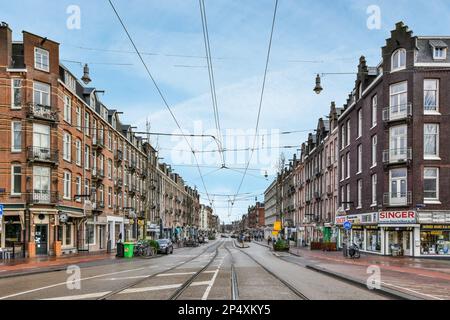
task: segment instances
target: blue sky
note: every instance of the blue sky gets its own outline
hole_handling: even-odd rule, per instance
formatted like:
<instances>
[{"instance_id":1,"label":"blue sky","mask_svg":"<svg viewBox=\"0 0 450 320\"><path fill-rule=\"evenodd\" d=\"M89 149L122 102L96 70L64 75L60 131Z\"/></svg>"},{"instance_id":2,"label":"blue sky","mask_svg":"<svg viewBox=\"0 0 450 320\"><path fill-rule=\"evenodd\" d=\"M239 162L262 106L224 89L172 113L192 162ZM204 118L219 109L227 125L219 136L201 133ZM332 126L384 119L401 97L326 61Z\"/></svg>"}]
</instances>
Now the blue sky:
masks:
<instances>
[{"instance_id":1,"label":"blue sky","mask_svg":"<svg viewBox=\"0 0 450 320\"><path fill-rule=\"evenodd\" d=\"M450 2L445 0L413 1L409 0L387 1L344 0L336 1L280 0L260 125L261 130L306 131L316 127L317 119L327 115L331 100L341 106L354 85L354 75L326 76L323 80L324 91L319 97L313 93L315 74L326 72L354 72L360 56L365 55L370 65L376 65L380 60L380 51L396 22L403 21L418 35L450 35L446 14L450 12ZM176 127L135 55L123 52L112 52L107 50L132 51L131 46L106 0L16 0L1 2L0 7L0 20L8 23L13 30L15 40L20 40L22 30L42 35L61 43L61 59L91 63L92 85L107 92L102 99L108 106L123 111L122 120L145 130L145 118L150 119L152 132L175 132ZM115 4L140 50L156 54L145 55L145 59L185 131L192 133L201 126L204 133L213 133L214 121L205 59L199 57L204 56L204 47L198 0L114 0ZM226 136L224 140L227 148L249 148L255 125L274 4L274 0L205 0L222 130L248 135L238 137ZM222 220L231 221L240 217L257 194L259 202L263 200L263 192L273 177L263 178L264 171L273 174L280 151L290 160L295 149L268 149L255 153L250 171L240 191L241 195L232 212L228 208L228 197L210 196ZM212 168L201 168L209 194L236 194L243 171L219 170ZM188 153L180 151L189 149L181 139L152 137L152 142L159 147L161 156L167 163L182 164ZM300 145L305 139L307 132L288 135L265 137L258 140L264 147L275 146L290 146ZM203 202L208 203L202 182L195 167L173 166L191 186L196 186L203 195ZM69 5L78 5L81 10L81 29L71 31L65 26L68 15L65 11ZM369 30L366 25L368 15L366 11L369 5L378 5L381 10L381 30ZM226 165L236 168L244 168L249 152L228 152ZM200 164L211 166L221 164L216 153L199 154ZM212 141L203 140L194 142L194 149L212 150L216 148ZM82 68L75 63L64 63L76 74L81 76ZM126 66L94 64L97 62L132 64ZM191 57L174 57L173 55L195 56ZM87 50L79 47L104 50Z\"/></svg>"}]
</instances>

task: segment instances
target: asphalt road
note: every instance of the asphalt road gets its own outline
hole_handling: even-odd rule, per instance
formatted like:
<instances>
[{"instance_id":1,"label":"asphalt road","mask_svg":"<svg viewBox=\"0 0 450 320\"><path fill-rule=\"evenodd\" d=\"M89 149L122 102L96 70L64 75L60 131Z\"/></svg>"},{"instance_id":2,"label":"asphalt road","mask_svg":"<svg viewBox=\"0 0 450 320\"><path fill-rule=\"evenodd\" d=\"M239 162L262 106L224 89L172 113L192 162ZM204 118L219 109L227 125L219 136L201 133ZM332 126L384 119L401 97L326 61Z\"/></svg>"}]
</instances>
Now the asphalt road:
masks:
<instances>
[{"instance_id":1,"label":"asphalt road","mask_svg":"<svg viewBox=\"0 0 450 320\"><path fill-rule=\"evenodd\" d=\"M308 269L295 261L295 257L291 256L287 259L278 257L266 248L255 244L250 244L250 248L244 249L236 248L232 239L220 239L196 248L185 248L175 249L174 254L153 259L141 259L137 258L121 263L116 263L85 266L80 269L79 278L74 278L74 274L69 274L65 271L61 271L0 279L0 300L7 299L31 300L38 299L73 300L89 299L134 300L163 300L174 298L185 300L232 300L232 288L240 300L290 300L307 298L312 299L345 299L349 300L366 299L387 299L384 296ZM236 279L234 288L231 280L233 272Z\"/></svg>"}]
</instances>

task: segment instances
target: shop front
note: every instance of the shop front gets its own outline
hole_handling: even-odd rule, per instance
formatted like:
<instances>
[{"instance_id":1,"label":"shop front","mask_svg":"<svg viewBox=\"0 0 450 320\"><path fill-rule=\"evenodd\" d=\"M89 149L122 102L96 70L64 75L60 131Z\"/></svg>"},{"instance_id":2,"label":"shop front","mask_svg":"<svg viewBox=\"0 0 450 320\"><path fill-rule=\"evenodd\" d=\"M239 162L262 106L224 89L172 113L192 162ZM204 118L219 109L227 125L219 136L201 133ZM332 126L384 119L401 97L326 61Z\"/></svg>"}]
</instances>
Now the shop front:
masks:
<instances>
[{"instance_id":1,"label":"shop front","mask_svg":"<svg viewBox=\"0 0 450 320\"><path fill-rule=\"evenodd\" d=\"M381 252L385 255L416 256L419 254L418 249L420 245L414 240L419 238L415 236L419 233L420 226L417 222L417 215L416 211L381 211L379 217L379 225L382 230L382 234L384 245Z\"/></svg>"},{"instance_id":2,"label":"shop front","mask_svg":"<svg viewBox=\"0 0 450 320\"><path fill-rule=\"evenodd\" d=\"M450 211L422 211L418 213L418 220L420 224L420 255L426 257L450 257Z\"/></svg>"},{"instance_id":3,"label":"shop front","mask_svg":"<svg viewBox=\"0 0 450 320\"><path fill-rule=\"evenodd\" d=\"M25 254L24 233L25 228L24 219L24 214L23 210L17 211L12 210L10 211L3 211L3 215L0 215L0 247L2 251L8 251L14 254L15 257L21 257Z\"/></svg>"},{"instance_id":4,"label":"shop front","mask_svg":"<svg viewBox=\"0 0 450 320\"><path fill-rule=\"evenodd\" d=\"M124 231L125 233L124 224L124 220L122 217L114 216L107 216L106 219L106 227L107 225L106 235L107 241L111 241L111 247L112 249L116 249L117 243L120 242L124 242Z\"/></svg>"},{"instance_id":5,"label":"shop front","mask_svg":"<svg viewBox=\"0 0 450 320\"><path fill-rule=\"evenodd\" d=\"M58 209L36 209L30 209L31 215L31 237L32 241L30 241L28 249L30 257L39 256L53 256L57 254L56 249L58 221L57 219L58 213Z\"/></svg>"}]
</instances>

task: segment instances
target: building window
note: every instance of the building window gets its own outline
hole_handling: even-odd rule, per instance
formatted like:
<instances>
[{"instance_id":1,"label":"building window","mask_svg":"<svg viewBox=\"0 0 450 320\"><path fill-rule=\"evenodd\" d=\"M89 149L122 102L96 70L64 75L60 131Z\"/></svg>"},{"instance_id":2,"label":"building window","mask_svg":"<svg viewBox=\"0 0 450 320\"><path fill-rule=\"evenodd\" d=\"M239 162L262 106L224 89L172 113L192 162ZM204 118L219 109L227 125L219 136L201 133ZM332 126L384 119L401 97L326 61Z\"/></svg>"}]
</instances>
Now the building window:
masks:
<instances>
[{"instance_id":1,"label":"building window","mask_svg":"<svg viewBox=\"0 0 450 320\"><path fill-rule=\"evenodd\" d=\"M375 167L377 164L377 137L375 134L372 138L372 167Z\"/></svg>"},{"instance_id":2,"label":"building window","mask_svg":"<svg viewBox=\"0 0 450 320\"><path fill-rule=\"evenodd\" d=\"M443 47L434 47L433 50L433 59L438 60L445 60L447 57L447 48Z\"/></svg>"},{"instance_id":3,"label":"building window","mask_svg":"<svg viewBox=\"0 0 450 320\"><path fill-rule=\"evenodd\" d=\"M390 143L389 158L389 162L396 161L409 158L408 152L407 141L407 125L403 125L390 128Z\"/></svg>"},{"instance_id":4,"label":"building window","mask_svg":"<svg viewBox=\"0 0 450 320\"><path fill-rule=\"evenodd\" d=\"M390 86L390 100L389 119L392 120L400 118L407 116L408 110L408 101L407 82L402 82Z\"/></svg>"},{"instance_id":5,"label":"building window","mask_svg":"<svg viewBox=\"0 0 450 320\"><path fill-rule=\"evenodd\" d=\"M71 124L71 118L72 102L70 98L70 97L65 95L64 98L64 120L70 124Z\"/></svg>"},{"instance_id":6,"label":"building window","mask_svg":"<svg viewBox=\"0 0 450 320\"><path fill-rule=\"evenodd\" d=\"M424 124L424 157L427 158L438 158L439 156L439 125L437 124Z\"/></svg>"},{"instance_id":7,"label":"building window","mask_svg":"<svg viewBox=\"0 0 450 320\"><path fill-rule=\"evenodd\" d=\"M347 172L346 170L347 175L346 177L347 179L350 178L350 169L351 171L350 164L350 153L347 153L346 158L347 156Z\"/></svg>"},{"instance_id":8,"label":"building window","mask_svg":"<svg viewBox=\"0 0 450 320\"><path fill-rule=\"evenodd\" d=\"M33 169L33 200L40 202L49 203L50 201L50 167L39 167L35 166Z\"/></svg>"},{"instance_id":9,"label":"building window","mask_svg":"<svg viewBox=\"0 0 450 320\"><path fill-rule=\"evenodd\" d=\"M344 156L341 156L341 181L345 179L345 160Z\"/></svg>"},{"instance_id":10,"label":"building window","mask_svg":"<svg viewBox=\"0 0 450 320\"><path fill-rule=\"evenodd\" d=\"M377 124L377 106L378 102L377 95L375 95L372 99L372 127L375 127Z\"/></svg>"},{"instance_id":11,"label":"building window","mask_svg":"<svg viewBox=\"0 0 450 320\"><path fill-rule=\"evenodd\" d=\"M346 210L350 210L350 186L348 183L346 186L346 205L345 203Z\"/></svg>"},{"instance_id":12,"label":"building window","mask_svg":"<svg viewBox=\"0 0 450 320\"><path fill-rule=\"evenodd\" d=\"M33 85L33 100L34 104L39 105L46 106L50 106L50 86L47 84L42 83L38 82L34 82Z\"/></svg>"},{"instance_id":13,"label":"building window","mask_svg":"<svg viewBox=\"0 0 450 320\"><path fill-rule=\"evenodd\" d=\"M112 189L110 186L108 189L108 205L111 209L112 205Z\"/></svg>"},{"instance_id":14,"label":"building window","mask_svg":"<svg viewBox=\"0 0 450 320\"><path fill-rule=\"evenodd\" d=\"M71 200L71 173L67 171L65 171L63 175L63 183L64 199L69 200Z\"/></svg>"},{"instance_id":15,"label":"building window","mask_svg":"<svg viewBox=\"0 0 450 320\"><path fill-rule=\"evenodd\" d=\"M110 131L108 131L109 135L108 133L108 146L109 150L112 150L113 145L112 144L112 132Z\"/></svg>"},{"instance_id":16,"label":"building window","mask_svg":"<svg viewBox=\"0 0 450 320\"><path fill-rule=\"evenodd\" d=\"M21 165L12 165L11 170L11 195L13 196L17 196L21 195L22 186L21 188L22 182Z\"/></svg>"},{"instance_id":17,"label":"building window","mask_svg":"<svg viewBox=\"0 0 450 320\"><path fill-rule=\"evenodd\" d=\"M82 180L81 176L77 176L76 179L76 195L80 196L82 192ZM76 200L77 202L81 202L81 197L77 197Z\"/></svg>"},{"instance_id":18,"label":"building window","mask_svg":"<svg viewBox=\"0 0 450 320\"><path fill-rule=\"evenodd\" d=\"M404 49L399 49L393 53L392 58L391 71L392 71L398 70L406 68L406 50Z\"/></svg>"},{"instance_id":19,"label":"building window","mask_svg":"<svg viewBox=\"0 0 450 320\"><path fill-rule=\"evenodd\" d=\"M69 133L65 132L63 138L63 159L70 162L71 160L71 137Z\"/></svg>"},{"instance_id":20,"label":"building window","mask_svg":"<svg viewBox=\"0 0 450 320\"><path fill-rule=\"evenodd\" d=\"M90 245L95 245L95 225L86 223L85 232L85 244Z\"/></svg>"},{"instance_id":21,"label":"building window","mask_svg":"<svg viewBox=\"0 0 450 320\"><path fill-rule=\"evenodd\" d=\"M44 71L49 72L49 52L43 49L39 48L35 48L35 69L41 70Z\"/></svg>"},{"instance_id":22,"label":"building window","mask_svg":"<svg viewBox=\"0 0 450 320\"><path fill-rule=\"evenodd\" d=\"M76 82L73 76L70 75L68 71L64 71L64 81L67 86L74 92L76 91Z\"/></svg>"},{"instance_id":23,"label":"building window","mask_svg":"<svg viewBox=\"0 0 450 320\"><path fill-rule=\"evenodd\" d=\"M428 79L424 80L424 111L438 112L439 108L439 90L438 92L439 84L439 80L433 80Z\"/></svg>"},{"instance_id":24,"label":"building window","mask_svg":"<svg viewBox=\"0 0 450 320\"><path fill-rule=\"evenodd\" d=\"M341 127L341 149L344 149L346 142L345 131L345 127L343 124Z\"/></svg>"},{"instance_id":25,"label":"building window","mask_svg":"<svg viewBox=\"0 0 450 320\"><path fill-rule=\"evenodd\" d=\"M377 204L377 174L373 174L371 178L372 182L372 206L376 206Z\"/></svg>"},{"instance_id":26,"label":"building window","mask_svg":"<svg viewBox=\"0 0 450 320\"><path fill-rule=\"evenodd\" d=\"M79 166L81 166L82 156L82 144L81 140L77 139L76 142L76 164Z\"/></svg>"},{"instance_id":27,"label":"building window","mask_svg":"<svg viewBox=\"0 0 450 320\"><path fill-rule=\"evenodd\" d=\"M439 199L439 169L437 168L424 168L424 200L433 200L435 201Z\"/></svg>"},{"instance_id":28,"label":"building window","mask_svg":"<svg viewBox=\"0 0 450 320\"><path fill-rule=\"evenodd\" d=\"M357 166L357 172L358 174L362 172L362 145L358 145L358 150L357 155L358 159L357 164L358 168Z\"/></svg>"},{"instance_id":29,"label":"building window","mask_svg":"<svg viewBox=\"0 0 450 320\"><path fill-rule=\"evenodd\" d=\"M76 123L77 129L81 131L82 123L81 112L81 108L82 107L78 106L76 108Z\"/></svg>"},{"instance_id":30,"label":"building window","mask_svg":"<svg viewBox=\"0 0 450 320\"><path fill-rule=\"evenodd\" d=\"M22 105L22 80L20 79L12 79L11 81L11 85L12 89L11 94L12 99L11 100L11 108L14 109L20 109Z\"/></svg>"},{"instance_id":31,"label":"building window","mask_svg":"<svg viewBox=\"0 0 450 320\"><path fill-rule=\"evenodd\" d=\"M362 208L362 192L363 182L360 178L360 181L359 179L357 183L358 189L358 199L357 208Z\"/></svg>"},{"instance_id":32,"label":"building window","mask_svg":"<svg viewBox=\"0 0 450 320\"><path fill-rule=\"evenodd\" d=\"M406 205L408 197L407 186L407 168L400 168L398 169L394 169L390 171L390 190L389 205Z\"/></svg>"},{"instance_id":33,"label":"building window","mask_svg":"<svg viewBox=\"0 0 450 320\"><path fill-rule=\"evenodd\" d=\"M90 135L89 130L90 132L90 116L88 112L85 112L85 120L84 131L85 135L89 136Z\"/></svg>"},{"instance_id":34,"label":"building window","mask_svg":"<svg viewBox=\"0 0 450 320\"><path fill-rule=\"evenodd\" d=\"M14 152L19 152L21 151L22 137L22 129L21 122L19 121L13 121L11 125L11 129L12 133L11 140L12 141L11 146L11 151Z\"/></svg>"},{"instance_id":35,"label":"building window","mask_svg":"<svg viewBox=\"0 0 450 320\"><path fill-rule=\"evenodd\" d=\"M358 110L358 133L357 131L358 138L362 136L362 121L363 123L362 115L362 109Z\"/></svg>"},{"instance_id":36,"label":"building window","mask_svg":"<svg viewBox=\"0 0 450 320\"><path fill-rule=\"evenodd\" d=\"M89 179L85 179L84 191L84 195L89 195L91 194L89 188ZM85 202L87 199L88 198L85 198Z\"/></svg>"},{"instance_id":37,"label":"building window","mask_svg":"<svg viewBox=\"0 0 450 320\"><path fill-rule=\"evenodd\" d=\"M108 178L111 179L112 179L112 160L110 159L108 159Z\"/></svg>"},{"instance_id":38,"label":"building window","mask_svg":"<svg viewBox=\"0 0 450 320\"><path fill-rule=\"evenodd\" d=\"M90 148L87 144L85 147L85 169L90 169Z\"/></svg>"},{"instance_id":39,"label":"building window","mask_svg":"<svg viewBox=\"0 0 450 320\"><path fill-rule=\"evenodd\" d=\"M346 146L349 146L350 144L350 142L351 138L350 140L351 134L350 136L351 131L350 124L350 120L347 120L346 127L347 128L346 131L346 136L347 140L346 142Z\"/></svg>"}]
</instances>

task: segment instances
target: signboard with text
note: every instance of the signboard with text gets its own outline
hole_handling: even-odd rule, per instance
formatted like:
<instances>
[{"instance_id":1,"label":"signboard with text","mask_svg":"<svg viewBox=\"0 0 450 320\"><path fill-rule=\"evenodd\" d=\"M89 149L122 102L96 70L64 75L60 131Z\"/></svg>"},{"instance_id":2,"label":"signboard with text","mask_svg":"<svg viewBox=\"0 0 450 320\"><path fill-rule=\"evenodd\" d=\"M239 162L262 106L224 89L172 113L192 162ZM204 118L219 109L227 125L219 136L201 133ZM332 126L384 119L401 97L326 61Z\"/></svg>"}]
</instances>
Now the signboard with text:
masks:
<instances>
[{"instance_id":1,"label":"signboard with text","mask_svg":"<svg viewBox=\"0 0 450 320\"><path fill-rule=\"evenodd\" d=\"M379 223L382 224L415 224L416 222L416 212L414 211L382 211L379 215Z\"/></svg>"}]
</instances>

